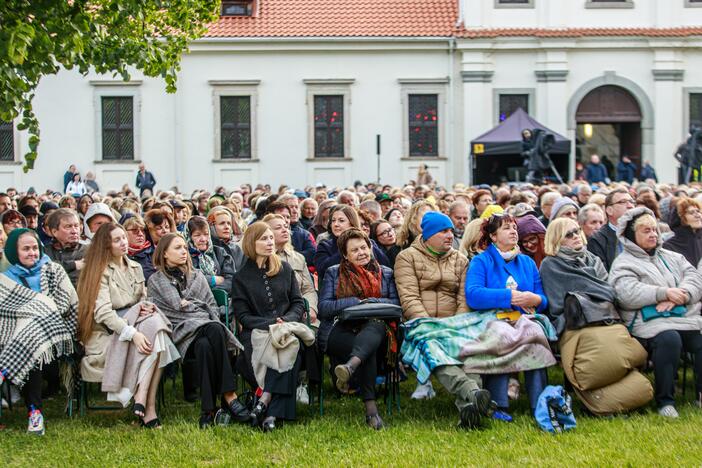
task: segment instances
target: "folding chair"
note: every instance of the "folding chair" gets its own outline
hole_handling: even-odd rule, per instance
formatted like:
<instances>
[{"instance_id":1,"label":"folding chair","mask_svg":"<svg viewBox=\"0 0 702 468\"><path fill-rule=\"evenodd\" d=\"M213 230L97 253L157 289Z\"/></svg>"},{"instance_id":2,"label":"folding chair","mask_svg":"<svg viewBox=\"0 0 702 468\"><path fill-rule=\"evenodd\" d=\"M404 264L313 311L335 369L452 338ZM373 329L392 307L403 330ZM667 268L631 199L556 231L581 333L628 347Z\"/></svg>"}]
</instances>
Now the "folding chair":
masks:
<instances>
[{"instance_id":1,"label":"folding chair","mask_svg":"<svg viewBox=\"0 0 702 468\"><path fill-rule=\"evenodd\" d=\"M229 297L226 291L219 289L215 288L211 290L216 302L218 306L224 308L225 322L226 327L232 329L230 328L229 307Z\"/></svg>"}]
</instances>

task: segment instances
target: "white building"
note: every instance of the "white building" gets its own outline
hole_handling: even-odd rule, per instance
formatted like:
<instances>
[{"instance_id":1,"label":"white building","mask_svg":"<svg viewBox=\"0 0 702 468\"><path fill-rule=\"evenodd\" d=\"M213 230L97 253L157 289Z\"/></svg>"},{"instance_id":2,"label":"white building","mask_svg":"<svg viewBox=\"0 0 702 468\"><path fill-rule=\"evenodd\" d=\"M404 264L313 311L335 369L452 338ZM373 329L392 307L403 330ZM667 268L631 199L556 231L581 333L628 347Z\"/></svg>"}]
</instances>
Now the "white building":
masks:
<instances>
[{"instance_id":1,"label":"white building","mask_svg":"<svg viewBox=\"0 0 702 468\"><path fill-rule=\"evenodd\" d=\"M74 162L82 173L93 169L104 190L133 182L139 160L156 174L159 189L177 185L184 190L222 185L230 188L244 182L301 187L321 180L330 185L346 185L358 180L399 184L414 177L419 163L426 162L439 183L474 182L470 142L520 105L543 124L573 140L570 170L577 155L584 159L595 151L616 161L621 153L652 162L663 182L677 179L672 152L684 137L689 124L702 121L702 4L700 0L227 0L223 7L237 16L223 16L183 59L177 93L168 95L162 81L135 75L128 84L110 77L63 72L42 80L35 103L42 137L36 169L25 175L20 169L27 138L8 125L0 127L0 187L59 187L67 166Z\"/></svg>"}]
</instances>

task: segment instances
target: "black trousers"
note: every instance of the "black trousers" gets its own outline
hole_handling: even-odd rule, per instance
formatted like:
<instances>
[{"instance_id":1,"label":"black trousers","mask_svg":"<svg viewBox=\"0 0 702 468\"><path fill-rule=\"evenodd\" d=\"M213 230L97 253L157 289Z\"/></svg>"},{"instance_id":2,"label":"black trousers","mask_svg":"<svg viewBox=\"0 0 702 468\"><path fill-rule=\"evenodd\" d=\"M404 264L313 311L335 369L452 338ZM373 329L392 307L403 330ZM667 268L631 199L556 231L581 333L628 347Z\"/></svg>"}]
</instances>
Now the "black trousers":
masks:
<instances>
[{"instance_id":1,"label":"black trousers","mask_svg":"<svg viewBox=\"0 0 702 468\"><path fill-rule=\"evenodd\" d=\"M675 377L677 373L682 351L689 352L694 355L694 374L696 394L702 393L702 334L695 330L685 331L667 330L650 339L638 339L648 351L654 366L654 373L655 399L658 407L674 404L674 397Z\"/></svg>"},{"instance_id":2,"label":"black trousers","mask_svg":"<svg viewBox=\"0 0 702 468\"><path fill-rule=\"evenodd\" d=\"M28 409L32 406L36 409L42 409L42 391L43 377L42 370L35 369L30 371L24 385L21 390L27 409Z\"/></svg>"},{"instance_id":3,"label":"black trousers","mask_svg":"<svg viewBox=\"0 0 702 468\"><path fill-rule=\"evenodd\" d=\"M360 386L360 395L363 401L375 400L375 385L377 373L377 361L378 351L385 340L385 325L377 321L369 321L362 324L356 324L352 325L337 323L330 332L327 344L327 353L334 359L346 362L352 357L360 358L361 363L354 374L354 378Z\"/></svg>"},{"instance_id":4,"label":"black trousers","mask_svg":"<svg viewBox=\"0 0 702 468\"><path fill-rule=\"evenodd\" d=\"M197 336L190 346L186 354L186 359L195 359L195 376L200 388L201 409L203 413L209 413L215 411L219 406L219 402L222 394L235 391L235 379L227 346L224 328L220 324L210 323L200 328Z\"/></svg>"}]
</instances>

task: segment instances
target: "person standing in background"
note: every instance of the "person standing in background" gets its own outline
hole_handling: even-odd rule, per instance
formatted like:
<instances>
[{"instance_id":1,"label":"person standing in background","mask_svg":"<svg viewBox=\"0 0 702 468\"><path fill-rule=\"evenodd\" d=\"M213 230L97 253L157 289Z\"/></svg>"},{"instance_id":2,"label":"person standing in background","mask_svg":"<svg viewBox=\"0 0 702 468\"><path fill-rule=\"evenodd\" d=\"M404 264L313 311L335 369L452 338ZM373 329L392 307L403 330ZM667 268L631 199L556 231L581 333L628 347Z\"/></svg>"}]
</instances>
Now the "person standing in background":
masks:
<instances>
[{"instance_id":1,"label":"person standing in background","mask_svg":"<svg viewBox=\"0 0 702 468\"><path fill-rule=\"evenodd\" d=\"M144 163L140 163L138 167L138 171L136 181L136 187L140 189L140 196L143 196L144 192L147 190L153 194L153 188L156 184L156 180L152 173L146 170Z\"/></svg>"}]
</instances>

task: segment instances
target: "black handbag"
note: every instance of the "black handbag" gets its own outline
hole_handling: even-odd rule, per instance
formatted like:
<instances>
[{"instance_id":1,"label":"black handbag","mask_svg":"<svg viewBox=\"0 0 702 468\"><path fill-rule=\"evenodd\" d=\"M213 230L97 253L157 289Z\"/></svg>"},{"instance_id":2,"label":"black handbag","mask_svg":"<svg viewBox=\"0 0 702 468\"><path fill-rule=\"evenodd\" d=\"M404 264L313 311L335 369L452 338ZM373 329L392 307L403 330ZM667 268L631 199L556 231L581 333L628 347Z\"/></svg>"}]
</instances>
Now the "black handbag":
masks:
<instances>
[{"instance_id":1,"label":"black handbag","mask_svg":"<svg viewBox=\"0 0 702 468\"><path fill-rule=\"evenodd\" d=\"M346 308L342 311L338 319L343 322L348 321L371 320L371 319L382 320L400 320L402 317L402 308L396 305L383 303L365 303Z\"/></svg>"},{"instance_id":2,"label":"black handbag","mask_svg":"<svg viewBox=\"0 0 702 468\"><path fill-rule=\"evenodd\" d=\"M566 329L571 330L578 330L586 327L595 326L610 325L622 322L620 317L613 303L606 301L600 301L592 299L587 293L573 292L565 294L564 309Z\"/></svg>"}]
</instances>

